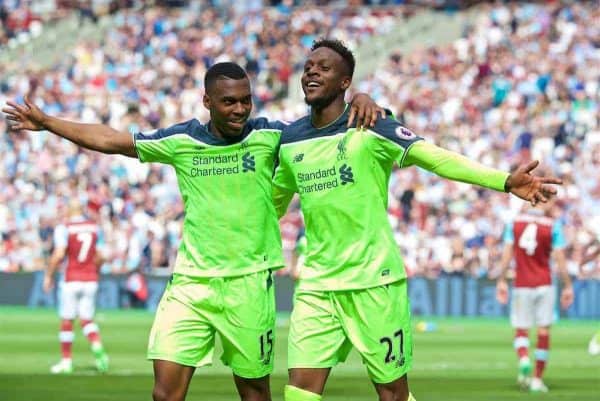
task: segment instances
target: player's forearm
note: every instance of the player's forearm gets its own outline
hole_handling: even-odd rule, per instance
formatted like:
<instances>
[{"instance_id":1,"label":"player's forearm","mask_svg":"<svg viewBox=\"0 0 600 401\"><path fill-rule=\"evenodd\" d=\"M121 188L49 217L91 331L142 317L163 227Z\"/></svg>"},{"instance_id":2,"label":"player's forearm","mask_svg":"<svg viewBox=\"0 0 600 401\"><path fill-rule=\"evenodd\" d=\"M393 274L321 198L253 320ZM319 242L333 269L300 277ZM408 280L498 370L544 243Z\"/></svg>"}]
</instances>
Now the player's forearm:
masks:
<instances>
[{"instance_id":1,"label":"player's forearm","mask_svg":"<svg viewBox=\"0 0 600 401\"><path fill-rule=\"evenodd\" d=\"M289 205L293 197L294 193L284 188L278 186L274 183L273 188L272 198L274 203L278 218L281 218L287 211Z\"/></svg>"},{"instance_id":2,"label":"player's forearm","mask_svg":"<svg viewBox=\"0 0 600 401\"><path fill-rule=\"evenodd\" d=\"M511 257L512 259L512 245L507 244L504 249L501 257L500 266L500 271L497 279L500 281L506 281L506 274L509 268Z\"/></svg>"},{"instance_id":3,"label":"player's forearm","mask_svg":"<svg viewBox=\"0 0 600 401\"><path fill-rule=\"evenodd\" d=\"M506 281L507 279L506 274L508 270L508 267L501 266L499 276L498 274L497 281Z\"/></svg>"},{"instance_id":4,"label":"player's forearm","mask_svg":"<svg viewBox=\"0 0 600 401\"><path fill-rule=\"evenodd\" d=\"M565 253L563 249L555 251L555 259L558 271L562 282L565 287L569 287L572 285L570 277L568 273Z\"/></svg>"},{"instance_id":5,"label":"player's forearm","mask_svg":"<svg viewBox=\"0 0 600 401\"><path fill-rule=\"evenodd\" d=\"M94 259L94 262L99 269L105 262L107 260L102 256L97 253Z\"/></svg>"},{"instance_id":6,"label":"player's forearm","mask_svg":"<svg viewBox=\"0 0 600 401\"><path fill-rule=\"evenodd\" d=\"M487 167L460 154L439 147L430 143L423 141L419 141L408 149L407 164L414 164L433 173L442 177L457 181L473 184L498 191L504 192L506 181L510 173Z\"/></svg>"},{"instance_id":7,"label":"player's forearm","mask_svg":"<svg viewBox=\"0 0 600 401\"><path fill-rule=\"evenodd\" d=\"M121 154L132 157L137 157L132 136L128 134L116 130L108 126L100 124L89 124L74 122L50 116L46 116L43 121L43 126L49 131L73 142L82 147L96 151L109 154Z\"/></svg>"},{"instance_id":8,"label":"player's forearm","mask_svg":"<svg viewBox=\"0 0 600 401\"><path fill-rule=\"evenodd\" d=\"M560 272L562 282L564 287L570 287L572 286L572 282L570 277L566 269L566 268L563 270L561 270L561 274Z\"/></svg>"},{"instance_id":9,"label":"player's forearm","mask_svg":"<svg viewBox=\"0 0 600 401\"><path fill-rule=\"evenodd\" d=\"M47 275L45 276L53 277L56 271L56 266L58 266L51 261L48 266L45 273Z\"/></svg>"},{"instance_id":10,"label":"player's forearm","mask_svg":"<svg viewBox=\"0 0 600 401\"><path fill-rule=\"evenodd\" d=\"M48 266L46 270L46 275L50 277L53 277L57 270L60 262L64 256L64 253L56 252L54 252L51 256Z\"/></svg>"}]
</instances>

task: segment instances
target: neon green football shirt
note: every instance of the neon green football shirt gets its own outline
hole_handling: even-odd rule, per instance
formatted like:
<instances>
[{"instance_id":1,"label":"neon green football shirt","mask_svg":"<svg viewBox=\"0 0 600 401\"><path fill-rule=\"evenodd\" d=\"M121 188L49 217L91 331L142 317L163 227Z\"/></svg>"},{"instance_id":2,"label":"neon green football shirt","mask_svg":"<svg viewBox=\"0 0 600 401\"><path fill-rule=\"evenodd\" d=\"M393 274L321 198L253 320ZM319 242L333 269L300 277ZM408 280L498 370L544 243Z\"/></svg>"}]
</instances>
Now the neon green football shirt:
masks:
<instances>
[{"instance_id":1,"label":"neon green football shirt","mask_svg":"<svg viewBox=\"0 0 600 401\"><path fill-rule=\"evenodd\" d=\"M282 132L278 166L274 178L274 201L279 215L283 215L293 193L299 194L306 227L307 250L305 263L300 273L299 285L302 290L344 290L368 288L394 282L406 277L403 261L388 219L388 181L395 162L401 167L415 164L444 177L502 190L508 174L482 166L463 157L425 142L392 118L380 119L373 128L364 130L346 127L349 111L347 107L343 114L328 126L318 129L313 126L309 115L285 127Z\"/></svg>"},{"instance_id":2,"label":"neon green football shirt","mask_svg":"<svg viewBox=\"0 0 600 401\"><path fill-rule=\"evenodd\" d=\"M143 162L158 162L172 165L175 170L185 210L182 237L173 272L186 275L209 277L237 276L268 269L276 269L284 266L278 220L272 201L272 177L277 149L283 124L260 118L248 120L239 142L229 143L212 135L207 126L194 119L171 127L134 135L135 145L139 158Z\"/></svg>"}]
</instances>

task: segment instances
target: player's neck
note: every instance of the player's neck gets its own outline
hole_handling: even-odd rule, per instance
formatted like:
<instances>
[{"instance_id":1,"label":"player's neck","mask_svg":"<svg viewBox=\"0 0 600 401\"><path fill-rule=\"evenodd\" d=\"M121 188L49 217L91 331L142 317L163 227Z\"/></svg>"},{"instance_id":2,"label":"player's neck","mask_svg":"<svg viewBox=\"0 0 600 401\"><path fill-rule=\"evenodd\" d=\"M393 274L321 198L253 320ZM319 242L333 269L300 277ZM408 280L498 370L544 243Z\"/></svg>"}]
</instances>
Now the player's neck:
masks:
<instances>
[{"instance_id":1,"label":"player's neck","mask_svg":"<svg viewBox=\"0 0 600 401\"><path fill-rule=\"evenodd\" d=\"M230 136L224 135L220 129L210 120L207 124L209 133L214 137L228 144L239 143L243 138L243 134L241 133L237 136Z\"/></svg>"},{"instance_id":2,"label":"player's neck","mask_svg":"<svg viewBox=\"0 0 600 401\"><path fill-rule=\"evenodd\" d=\"M335 121L344 113L346 106L343 95L333 100L330 104L321 108L312 107L311 112L311 119L312 125L316 128L322 128L329 125Z\"/></svg>"},{"instance_id":3,"label":"player's neck","mask_svg":"<svg viewBox=\"0 0 600 401\"><path fill-rule=\"evenodd\" d=\"M208 131L215 137L222 140L224 139L224 136L222 134L212 121L213 120L209 120L208 124Z\"/></svg>"}]
</instances>

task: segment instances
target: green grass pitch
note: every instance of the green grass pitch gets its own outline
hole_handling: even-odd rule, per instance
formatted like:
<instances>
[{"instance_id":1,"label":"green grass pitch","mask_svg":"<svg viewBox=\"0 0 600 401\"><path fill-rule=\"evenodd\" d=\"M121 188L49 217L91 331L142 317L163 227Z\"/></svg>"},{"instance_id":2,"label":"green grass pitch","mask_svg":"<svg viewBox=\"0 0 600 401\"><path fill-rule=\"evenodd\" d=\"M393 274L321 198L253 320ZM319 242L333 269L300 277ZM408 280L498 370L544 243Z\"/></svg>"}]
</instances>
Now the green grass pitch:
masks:
<instances>
[{"instance_id":1,"label":"green grass pitch","mask_svg":"<svg viewBox=\"0 0 600 401\"><path fill-rule=\"evenodd\" d=\"M413 369L409 376L411 388L418 401L509 401L514 400L573 401L600 400L600 358L587 355L587 341L600 326L600 322L560 321L552 330L550 361L544 378L551 391L547 394L530 394L519 390L516 385L516 358L512 349L512 330L506 320L462 319L432 319L439 326L435 332L414 333L415 356ZM74 374L69 376L54 376L49 374L49 366L60 358L57 338L58 318L53 310L1 307L0 315L0 401L93 401L110 400L125 401L150 400L153 381L151 363L145 360L145 350L152 314L142 311L100 311L97 316L104 342L111 358L111 368L108 374L100 375L95 372L92 358L85 339L78 328L74 346ZM358 356L354 352L347 362L334 368L325 391L324 401L340 401L377 400L376 396ZM213 366L198 370L191 385L187 400L234 401L238 399L228 369L217 360ZM286 322L282 317L276 340L276 370L272 379L273 401L283 401L282 393L286 380L285 347L287 331Z\"/></svg>"}]
</instances>

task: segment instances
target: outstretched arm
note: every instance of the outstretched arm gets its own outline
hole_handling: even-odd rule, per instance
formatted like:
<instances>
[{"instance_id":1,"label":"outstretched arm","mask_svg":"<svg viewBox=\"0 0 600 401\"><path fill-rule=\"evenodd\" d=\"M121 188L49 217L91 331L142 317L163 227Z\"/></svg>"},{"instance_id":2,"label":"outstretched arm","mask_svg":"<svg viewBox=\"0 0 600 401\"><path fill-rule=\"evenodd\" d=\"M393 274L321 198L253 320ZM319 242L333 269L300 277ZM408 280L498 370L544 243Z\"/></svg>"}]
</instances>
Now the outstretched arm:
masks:
<instances>
[{"instance_id":1,"label":"outstretched arm","mask_svg":"<svg viewBox=\"0 0 600 401\"><path fill-rule=\"evenodd\" d=\"M511 174L487 167L464 156L429 143L422 141L414 143L409 149L404 165L414 164L438 175L453 180L474 184L499 191L509 192L518 197L529 202L534 205L540 202L547 202L548 199L556 194L556 188L549 184L562 184L562 180L552 177L538 177L530 174L537 166L539 162L535 161L518 167L516 171Z\"/></svg>"},{"instance_id":2,"label":"outstretched arm","mask_svg":"<svg viewBox=\"0 0 600 401\"><path fill-rule=\"evenodd\" d=\"M557 194L557 190L555 186L548 184L562 185L562 180L555 177L541 177L530 174L540 163L536 160L519 166L514 172L510 174L505 184L505 192L509 192L518 197L529 202L534 206L539 202L545 203L551 198Z\"/></svg>"},{"instance_id":3,"label":"outstretched arm","mask_svg":"<svg viewBox=\"0 0 600 401\"><path fill-rule=\"evenodd\" d=\"M100 124L88 124L73 122L57 118L46 114L26 97L24 106L11 101L7 102L7 107L2 109L9 123L9 127L13 130L27 130L34 131L47 130L57 135L67 139L82 147L108 154L122 154L131 157L137 157L135 146L132 136L126 133L118 131L108 126Z\"/></svg>"}]
</instances>

